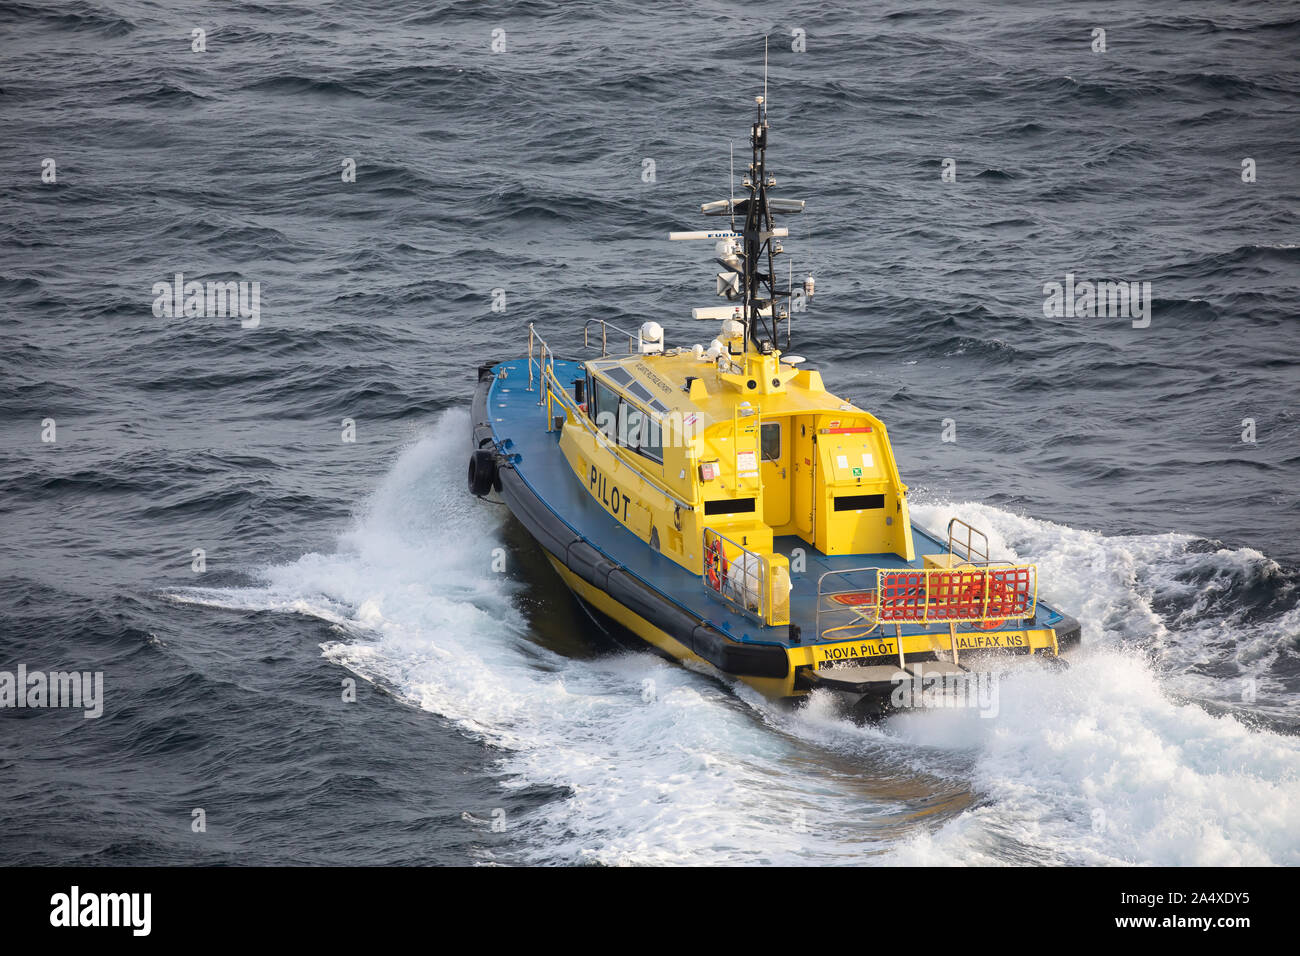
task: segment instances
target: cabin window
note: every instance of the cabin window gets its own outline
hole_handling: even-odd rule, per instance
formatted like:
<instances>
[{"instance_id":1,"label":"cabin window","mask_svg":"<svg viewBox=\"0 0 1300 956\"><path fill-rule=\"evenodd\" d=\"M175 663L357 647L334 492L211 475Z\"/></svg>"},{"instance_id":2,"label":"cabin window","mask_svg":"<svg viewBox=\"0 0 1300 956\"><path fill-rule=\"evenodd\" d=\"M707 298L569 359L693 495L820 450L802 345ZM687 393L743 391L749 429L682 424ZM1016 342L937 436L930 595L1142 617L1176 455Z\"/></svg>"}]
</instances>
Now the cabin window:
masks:
<instances>
[{"instance_id":1,"label":"cabin window","mask_svg":"<svg viewBox=\"0 0 1300 956\"><path fill-rule=\"evenodd\" d=\"M660 424L650 413L642 412L642 426L637 450L642 454L661 464L663 460L662 437Z\"/></svg>"},{"instance_id":2,"label":"cabin window","mask_svg":"<svg viewBox=\"0 0 1300 956\"><path fill-rule=\"evenodd\" d=\"M772 423L762 423L761 428L761 456L763 461L779 461L781 457L781 423Z\"/></svg>"},{"instance_id":3,"label":"cabin window","mask_svg":"<svg viewBox=\"0 0 1300 956\"><path fill-rule=\"evenodd\" d=\"M635 449L638 445L639 435L643 422L643 416L639 409L624 401L619 405L619 423L618 440L620 445Z\"/></svg>"},{"instance_id":4,"label":"cabin window","mask_svg":"<svg viewBox=\"0 0 1300 956\"><path fill-rule=\"evenodd\" d=\"M594 424L609 440L662 464L663 458L663 446L660 422L655 416L623 398L602 380L593 378L588 391L588 414Z\"/></svg>"},{"instance_id":5,"label":"cabin window","mask_svg":"<svg viewBox=\"0 0 1300 956\"><path fill-rule=\"evenodd\" d=\"M595 389L590 396L589 415L596 426L608 439L617 440L618 434L617 419L620 403L619 395L600 380L596 380Z\"/></svg>"},{"instance_id":6,"label":"cabin window","mask_svg":"<svg viewBox=\"0 0 1300 956\"><path fill-rule=\"evenodd\" d=\"M618 440L620 444L658 462L662 462L662 438L659 422L647 412L624 400L619 404L619 429Z\"/></svg>"}]
</instances>

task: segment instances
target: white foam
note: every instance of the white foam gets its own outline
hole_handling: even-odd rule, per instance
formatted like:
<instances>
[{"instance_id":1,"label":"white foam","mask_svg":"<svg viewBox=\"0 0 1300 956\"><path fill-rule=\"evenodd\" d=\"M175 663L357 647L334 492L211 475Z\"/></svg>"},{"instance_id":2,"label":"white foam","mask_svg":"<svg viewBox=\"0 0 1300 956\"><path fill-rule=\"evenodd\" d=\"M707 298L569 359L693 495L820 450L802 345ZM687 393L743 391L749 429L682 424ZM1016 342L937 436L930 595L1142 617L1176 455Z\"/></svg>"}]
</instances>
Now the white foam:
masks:
<instances>
[{"instance_id":1,"label":"white foam","mask_svg":"<svg viewBox=\"0 0 1300 956\"><path fill-rule=\"evenodd\" d=\"M935 531L945 528L950 517L963 517L988 533L992 558L1031 561L1039 567L1040 597L1082 622L1085 645L1142 649L1158 667L1165 688L1230 705L1240 703L1248 681L1254 681L1254 709L1296 717L1296 702L1269 674L1278 656L1300 639L1300 607L1275 620L1253 622L1239 605L1229 599L1226 611L1210 605L1255 581L1278 575L1278 564L1253 549L1199 551L1188 549L1195 539L1183 534L1108 536L1011 514L981 503L913 506L913 519ZM1167 621L1153 608L1157 598L1191 605ZM1020 554L1011 544L1023 541Z\"/></svg>"},{"instance_id":2,"label":"white foam","mask_svg":"<svg viewBox=\"0 0 1300 956\"><path fill-rule=\"evenodd\" d=\"M1213 716L1195 705L1175 703L1162 690L1154 673L1131 655L1110 649L1082 653L1069 671L1017 675L1003 687L999 720L966 719L960 728L977 754L971 783L987 803L935 833L915 836L891 855L891 863L934 864L953 859L975 863L1007 860L1007 844L1024 846L1025 860L1095 864L1229 865L1294 864L1300 861L1300 751L1294 738L1253 731L1229 716ZM954 742L951 723L943 713L915 716L898 722L900 735L917 743Z\"/></svg>"},{"instance_id":3,"label":"white foam","mask_svg":"<svg viewBox=\"0 0 1300 956\"><path fill-rule=\"evenodd\" d=\"M1250 657L1207 648L1221 642L1222 616L1204 621L1185 611L1176 622L1186 630L1173 634L1151 606L1151 598L1187 588L1186 573L1193 565L1212 572L1211 582L1277 568L1255 551L1188 552L1189 537L1178 535L1107 537L1021 517L970 503L914 508L918 522L940 528L957 512L990 531L992 556L1021 560L1007 540L1029 541L1043 581L1051 583L1048 598L1084 622L1084 646L1066 672L1025 669L1001 684L999 720L962 719L940 711L891 721L900 736L915 743L972 747L977 755L971 782L987 803L934 834L917 835L891 856L891 861L909 863L1005 860L1007 841L1027 847L1024 858L1085 863L1152 863L1170 865L1300 863L1300 745L1294 737L1256 730L1178 698L1189 685L1227 701L1239 699L1239 681L1184 681L1185 671L1214 662L1237 661L1244 676L1261 671L1267 655ZM1294 615L1286 616L1279 636L1275 624L1241 635L1245 643L1266 642L1272 651L1296 636Z\"/></svg>"},{"instance_id":4,"label":"white foam","mask_svg":"<svg viewBox=\"0 0 1300 956\"><path fill-rule=\"evenodd\" d=\"M1032 670L1003 682L997 721L939 712L865 728L847 722L833 697L819 693L795 713L769 703L743 685L728 685L646 653L614 653L588 660L557 655L531 639L519 588L555 588L557 579L518 584L492 570L493 549L504 547L504 509L473 500L462 487L470 421L462 411L443 414L432 433L405 451L333 554L310 554L291 564L264 569L264 588L185 590L178 600L313 615L342 629L342 638L322 646L326 657L501 748L496 768L504 788L549 785L570 793L509 823L512 859L609 863L970 863L1027 860L1086 862L1300 862L1300 751L1293 740L1171 701L1164 691L1167 666L1135 645L1181 646L1152 609L1150 596L1185 558L1187 539L1176 535L1111 539L978 506L961 506L961 514L989 531L996 552L1013 557L1007 541L1022 543L1038 562L1051 599L1084 622L1088 649L1066 675ZM916 507L917 519L937 529L951 509ZM485 825L491 807L465 807L466 826ZM1255 561L1234 552L1195 560ZM1095 809L1103 810L1106 826L1094 832Z\"/></svg>"}]
</instances>

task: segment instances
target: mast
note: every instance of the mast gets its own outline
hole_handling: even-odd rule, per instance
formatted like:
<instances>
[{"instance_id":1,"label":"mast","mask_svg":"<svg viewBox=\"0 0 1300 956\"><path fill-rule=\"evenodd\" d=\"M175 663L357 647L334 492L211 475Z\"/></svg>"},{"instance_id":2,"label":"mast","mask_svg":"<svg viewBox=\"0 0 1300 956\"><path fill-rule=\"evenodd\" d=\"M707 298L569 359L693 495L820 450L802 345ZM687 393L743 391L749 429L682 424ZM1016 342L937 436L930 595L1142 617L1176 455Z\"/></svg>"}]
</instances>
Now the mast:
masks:
<instances>
[{"instance_id":1,"label":"mast","mask_svg":"<svg viewBox=\"0 0 1300 956\"><path fill-rule=\"evenodd\" d=\"M741 186L746 198L735 199L734 180L727 199L703 204L700 210L707 216L730 216L730 231L671 232L671 239L716 239L716 262L726 270L717 274L717 294L736 304L731 308L694 309L695 318L736 318L744 325L743 353L771 354L777 348L781 322L785 323L785 347L790 345L790 304L794 294L793 286L779 292L775 277L775 258L785 251L776 239L785 238L789 230L776 227L773 214L802 213L805 201L769 197L768 189L775 186L775 178L766 167L766 152L770 127L767 106L767 53L765 40L763 94L755 97L756 111L750 132L751 160ZM800 290L811 297L811 279ZM744 225L737 229L737 218L743 214Z\"/></svg>"},{"instance_id":2,"label":"mast","mask_svg":"<svg viewBox=\"0 0 1300 956\"><path fill-rule=\"evenodd\" d=\"M781 317L776 305L777 294L773 283L773 219L767 193L768 186L776 184L766 170L767 135L770 128L767 117L765 96L758 96L755 121L751 128L752 159L745 184L749 189L749 197L745 204L746 219L742 233L744 253L743 262L744 317L747 347L751 344L761 352L770 350L775 346L776 330ZM770 325L763 315L764 309L769 309ZM764 86L766 91L766 68Z\"/></svg>"}]
</instances>

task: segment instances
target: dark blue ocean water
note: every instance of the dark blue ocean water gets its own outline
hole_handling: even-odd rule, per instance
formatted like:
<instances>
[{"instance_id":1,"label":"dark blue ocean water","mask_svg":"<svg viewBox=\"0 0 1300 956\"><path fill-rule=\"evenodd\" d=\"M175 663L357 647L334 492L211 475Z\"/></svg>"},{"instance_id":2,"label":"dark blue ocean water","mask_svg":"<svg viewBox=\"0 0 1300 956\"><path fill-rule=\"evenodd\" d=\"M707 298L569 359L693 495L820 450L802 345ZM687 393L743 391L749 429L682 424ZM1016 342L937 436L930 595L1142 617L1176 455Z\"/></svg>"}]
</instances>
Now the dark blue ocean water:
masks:
<instances>
[{"instance_id":1,"label":"dark blue ocean water","mask_svg":"<svg viewBox=\"0 0 1300 956\"><path fill-rule=\"evenodd\" d=\"M0 863L935 862L1300 863L1300 503L1300 239L1300 15L1291 3L344 3L6 2L0 27L0 669L103 671L104 716L53 710L0 711ZM859 729L819 698L793 714L729 684L611 644L583 617L517 524L462 488L474 367L522 352L528 322L576 356L581 320L661 321L672 345L708 341L717 331L688 310L716 303L707 249L665 241L668 230L705 227L697 203L726 197L728 145L743 155L754 95L761 92L763 35L770 34L770 161L783 194L809 201L786 243L796 276L815 274L818 297L795 321L795 345L833 388L885 420L919 520L940 527L955 513L987 528L999 553L1039 562L1045 597L1084 622L1085 649L1068 675L1028 675L1004 687L1001 721L919 718ZM1044 317L1044 286L1067 277L1151 282L1152 319ZM260 319L155 316L153 285L185 278L259 282Z\"/></svg>"}]
</instances>

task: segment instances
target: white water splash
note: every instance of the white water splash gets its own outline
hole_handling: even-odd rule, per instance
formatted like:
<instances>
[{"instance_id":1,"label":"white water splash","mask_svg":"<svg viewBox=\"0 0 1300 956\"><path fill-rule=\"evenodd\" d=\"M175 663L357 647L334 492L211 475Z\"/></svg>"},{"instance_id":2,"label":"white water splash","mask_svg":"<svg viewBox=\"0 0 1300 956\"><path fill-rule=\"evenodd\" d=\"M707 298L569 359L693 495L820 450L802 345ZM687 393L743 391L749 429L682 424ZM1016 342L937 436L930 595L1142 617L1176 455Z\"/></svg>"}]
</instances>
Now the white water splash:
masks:
<instances>
[{"instance_id":1,"label":"white water splash","mask_svg":"<svg viewBox=\"0 0 1300 956\"><path fill-rule=\"evenodd\" d=\"M552 785L569 793L511 823L518 860L608 863L1154 863L1300 863L1300 743L1170 698L1167 685L1201 655L1196 629L1171 631L1151 606L1151 595L1178 586L1189 562L1234 566L1267 560L1249 551L1189 554L1184 535L1108 538L975 505L960 505L960 514L988 530L995 554L1037 560L1051 602L1084 622L1084 645L1069 672L1025 671L1003 681L998 720L941 711L900 718L878 728L853 726L821 693L796 712L768 703L744 685L721 682L645 653L615 653L581 661L555 654L533 641L518 602L520 587L559 588L553 576L521 586L491 571L491 549L503 546L504 509L471 500L462 487L469 417L454 411L400 458L335 552L265 569L265 587L238 589L188 589L175 597L198 603L312 615L340 627L346 637L323 647L326 657L498 747L502 787ZM942 528L953 507L915 507L920 523ZM1243 667L1266 667L1266 654L1242 654Z\"/></svg>"}]
</instances>

